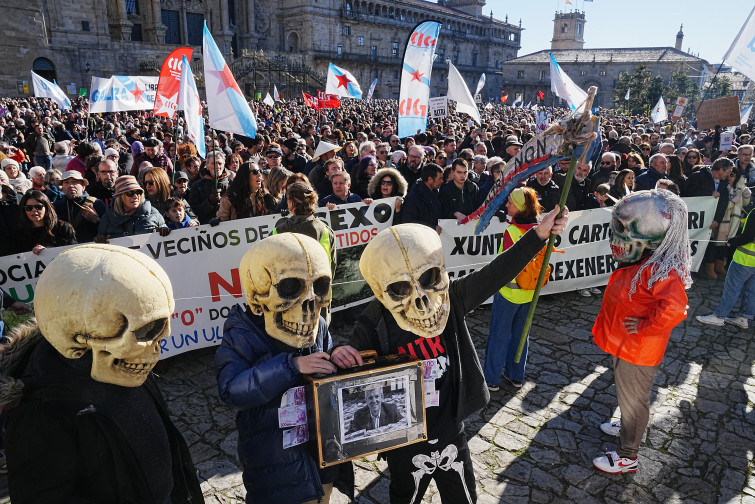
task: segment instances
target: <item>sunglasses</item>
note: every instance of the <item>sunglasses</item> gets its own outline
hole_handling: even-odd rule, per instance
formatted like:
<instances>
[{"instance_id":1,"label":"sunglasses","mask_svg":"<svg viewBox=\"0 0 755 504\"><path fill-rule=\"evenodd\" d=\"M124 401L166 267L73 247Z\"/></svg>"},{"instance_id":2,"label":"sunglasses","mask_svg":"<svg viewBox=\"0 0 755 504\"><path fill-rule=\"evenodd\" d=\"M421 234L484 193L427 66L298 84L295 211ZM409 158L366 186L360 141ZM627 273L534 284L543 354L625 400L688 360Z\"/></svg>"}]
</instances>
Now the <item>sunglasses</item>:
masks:
<instances>
[{"instance_id":1,"label":"sunglasses","mask_svg":"<svg viewBox=\"0 0 755 504\"><path fill-rule=\"evenodd\" d=\"M143 182L145 186L151 186L155 185L155 182L152 180L146 180Z\"/></svg>"},{"instance_id":2,"label":"sunglasses","mask_svg":"<svg viewBox=\"0 0 755 504\"><path fill-rule=\"evenodd\" d=\"M133 190L122 193L129 197L140 196L143 194L143 191L139 190Z\"/></svg>"},{"instance_id":3,"label":"sunglasses","mask_svg":"<svg viewBox=\"0 0 755 504\"><path fill-rule=\"evenodd\" d=\"M37 204L35 205L26 205L23 207L26 212L30 212L34 210L41 211L45 208L42 204Z\"/></svg>"},{"instance_id":4,"label":"sunglasses","mask_svg":"<svg viewBox=\"0 0 755 504\"><path fill-rule=\"evenodd\" d=\"M381 185L393 185L393 181L391 180L382 180L381 183Z\"/></svg>"},{"instance_id":5,"label":"sunglasses","mask_svg":"<svg viewBox=\"0 0 755 504\"><path fill-rule=\"evenodd\" d=\"M642 151L649 151L652 149L648 148L641 148Z\"/></svg>"},{"instance_id":6,"label":"sunglasses","mask_svg":"<svg viewBox=\"0 0 755 504\"><path fill-rule=\"evenodd\" d=\"M251 169L249 173L256 176L261 174L261 171L257 169Z\"/></svg>"},{"instance_id":7,"label":"sunglasses","mask_svg":"<svg viewBox=\"0 0 755 504\"><path fill-rule=\"evenodd\" d=\"M388 154L388 152L386 151L379 151L379 154L386 155L384 154Z\"/></svg>"},{"instance_id":8,"label":"sunglasses","mask_svg":"<svg viewBox=\"0 0 755 504\"><path fill-rule=\"evenodd\" d=\"M610 162L601 162L601 166L602 165L606 166L611 165L615 163L608 161Z\"/></svg>"},{"instance_id":9,"label":"sunglasses","mask_svg":"<svg viewBox=\"0 0 755 504\"><path fill-rule=\"evenodd\" d=\"M276 159L281 157L282 156L275 154L271 154L273 155L266 155L267 158L271 158Z\"/></svg>"}]
</instances>

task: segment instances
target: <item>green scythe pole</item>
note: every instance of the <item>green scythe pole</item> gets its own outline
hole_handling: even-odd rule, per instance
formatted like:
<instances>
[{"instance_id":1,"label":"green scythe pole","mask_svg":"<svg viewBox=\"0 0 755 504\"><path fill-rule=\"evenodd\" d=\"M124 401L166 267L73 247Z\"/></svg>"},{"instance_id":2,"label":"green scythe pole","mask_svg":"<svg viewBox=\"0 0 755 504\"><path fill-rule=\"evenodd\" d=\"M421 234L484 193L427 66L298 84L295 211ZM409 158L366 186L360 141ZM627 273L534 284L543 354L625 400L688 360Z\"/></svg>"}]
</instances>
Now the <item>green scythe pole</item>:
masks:
<instances>
[{"instance_id":1,"label":"green scythe pole","mask_svg":"<svg viewBox=\"0 0 755 504\"><path fill-rule=\"evenodd\" d=\"M527 316L514 361L519 364L521 358L531 325L547 269L556 238L556 234L551 234L545 251L544 258ZM571 154L570 164L565 179L564 184L558 205L560 209L556 219L561 218L566 200L568 196L576 167L578 159L574 157L573 150L567 152ZM585 110L584 114L589 114L597 88L591 87L585 105ZM591 121L584 124L593 124Z\"/></svg>"}]
</instances>

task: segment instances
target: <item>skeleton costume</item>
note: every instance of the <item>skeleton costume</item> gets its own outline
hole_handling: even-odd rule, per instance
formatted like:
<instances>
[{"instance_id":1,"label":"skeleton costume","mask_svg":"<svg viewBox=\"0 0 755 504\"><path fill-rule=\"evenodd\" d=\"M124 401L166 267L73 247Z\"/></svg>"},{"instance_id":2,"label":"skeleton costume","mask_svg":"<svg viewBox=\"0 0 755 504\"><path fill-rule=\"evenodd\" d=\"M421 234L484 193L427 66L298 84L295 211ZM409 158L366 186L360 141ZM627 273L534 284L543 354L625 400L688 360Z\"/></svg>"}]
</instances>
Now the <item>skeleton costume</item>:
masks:
<instances>
[{"instance_id":1,"label":"skeleton costume","mask_svg":"<svg viewBox=\"0 0 755 504\"><path fill-rule=\"evenodd\" d=\"M169 320L174 308L171 283L159 265L142 253L111 245L84 245L64 251L49 264L39 279L35 294L35 313L39 327L27 326L14 331L0 350L0 403L7 412L5 442L9 471L9 490L13 504L74 502L179 504L204 502L186 442L171 421L158 388L149 374L159 358L159 341L170 332Z\"/></svg>"},{"instance_id":2,"label":"skeleton costume","mask_svg":"<svg viewBox=\"0 0 755 504\"><path fill-rule=\"evenodd\" d=\"M235 305L224 325L223 341L216 354L215 367L220 399L238 409L236 422L239 433L238 451L243 467L243 478L247 502L270 504L296 504L319 499L324 495L323 484L334 482L339 466L320 472L303 439L293 446L289 441L293 427L285 428L279 425L279 408L288 391L304 384L301 373L296 369L293 359L328 349L330 339L326 322L319 314L321 308L330 302L331 272L329 258L320 244L307 236L294 233L283 233L271 236L253 245L243 256L239 269L249 309Z\"/></svg>"},{"instance_id":3,"label":"skeleton costume","mask_svg":"<svg viewBox=\"0 0 755 504\"><path fill-rule=\"evenodd\" d=\"M602 306L593 328L594 341L602 350L613 355L614 371L619 407L621 411L620 442L615 454L624 459L635 460L649 417L650 391L656 371L663 358L672 329L686 318L687 295L684 290L691 285L686 203L667 190L652 190L632 193L620 200L614 208L611 226L611 248L614 259L623 264L611 276L603 296ZM625 460L617 462L610 451L606 462L593 461L597 468L609 472L632 472L638 468L620 464L630 464ZM635 332L628 332L624 324L628 316L640 319Z\"/></svg>"},{"instance_id":4,"label":"skeleton costume","mask_svg":"<svg viewBox=\"0 0 755 504\"><path fill-rule=\"evenodd\" d=\"M435 480L444 502L463 503L477 502L474 473L463 428L463 419L489 402L489 396L478 357L465 322L465 316L513 279L545 244L533 230L529 231L512 247L498 256L489 265L451 282L445 267L440 239L434 230L419 224L401 224L382 231L366 246L360 261L360 270L376 296L357 323L350 344L359 350L377 350L380 355L408 353L420 359L435 361L432 367L438 371L431 377L425 377L426 391L434 387L427 409L428 442L409 445L385 453L391 475L390 495L392 503L420 503L431 479Z\"/></svg>"}]
</instances>

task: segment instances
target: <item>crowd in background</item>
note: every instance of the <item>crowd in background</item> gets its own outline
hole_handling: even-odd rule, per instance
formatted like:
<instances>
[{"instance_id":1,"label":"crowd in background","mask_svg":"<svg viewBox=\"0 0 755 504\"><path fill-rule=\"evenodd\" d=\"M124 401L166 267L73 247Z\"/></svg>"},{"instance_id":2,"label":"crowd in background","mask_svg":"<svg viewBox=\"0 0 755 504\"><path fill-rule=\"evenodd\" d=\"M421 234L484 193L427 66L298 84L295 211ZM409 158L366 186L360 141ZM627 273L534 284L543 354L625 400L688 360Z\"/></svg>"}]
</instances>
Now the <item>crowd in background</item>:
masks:
<instances>
[{"instance_id":1,"label":"crowd in background","mask_svg":"<svg viewBox=\"0 0 755 504\"><path fill-rule=\"evenodd\" d=\"M206 129L207 159L201 159L194 144L183 140L183 121L157 117L147 110L87 115L83 98L76 101L71 111L62 111L46 98L0 99L0 151L2 198L0 209L0 255L32 251L40 254L44 248L150 232L165 234L180 228L287 211L286 188L299 181L317 193L318 206L332 208L340 204L396 197L396 222L417 222L438 229L439 218L463 218L479 207L511 158L537 133L539 123L566 115L564 109L497 106L483 108L481 126L455 115L430 122L426 131L404 138L397 137L396 104L393 100L344 101L340 108L316 111L297 101L257 106L258 133L254 139ZM755 177L749 124L734 128L734 147L720 151L721 128L697 131L684 120L672 125L655 125L646 117L621 115L602 110L602 149L592 162L578 166L566 202L571 211L609 206L630 192L659 186L685 196L717 196L714 239L724 240L735 235L749 204ZM525 184L537 192L539 202L546 212L558 203L568 167L567 160L537 173ZM724 244L707 250L705 273L712 277L723 273L731 251Z\"/></svg>"}]
</instances>

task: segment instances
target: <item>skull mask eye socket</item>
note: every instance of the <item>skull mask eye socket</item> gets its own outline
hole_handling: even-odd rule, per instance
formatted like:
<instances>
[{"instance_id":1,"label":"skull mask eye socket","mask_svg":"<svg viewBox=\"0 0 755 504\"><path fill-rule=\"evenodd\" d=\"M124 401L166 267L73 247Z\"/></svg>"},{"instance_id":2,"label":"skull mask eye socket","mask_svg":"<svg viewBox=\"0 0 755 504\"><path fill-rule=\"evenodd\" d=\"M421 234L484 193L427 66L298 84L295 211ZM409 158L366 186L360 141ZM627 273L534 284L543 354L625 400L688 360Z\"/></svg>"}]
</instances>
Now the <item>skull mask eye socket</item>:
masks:
<instances>
[{"instance_id":1,"label":"skull mask eye socket","mask_svg":"<svg viewBox=\"0 0 755 504\"><path fill-rule=\"evenodd\" d=\"M435 287L442 279L440 268L436 267L432 267L427 270L420 276L419 281L422 288L427 289Z\"/></svg>"},{"instance_id":2,"label":"skull mask eye socket","mask_svg":"<svg viewBox=\"0 0 755 504\"><path fill-rule=\"evenodd\" d=\"M410 295L412 288L410 282L406 281L399 281L391 283L387 286L386 291L389 296L396 300L402 299Z\"/></svg>"},{"instance_id":3,"label":"skull mask eye socket","mask_svg":"<svg viewBox=\"0 0 755 504\"><path fill-rule=\"evenodd\" d=\"M151 342L161 334L168 324L168 318L162 318L153 321L134 331L135 337L138 342Z\"/></svg>"},{"instance_id":4,"label":"skull mask eye socket","mask_svg":"<svg viewBox=\"0 0 755 504\"><path fill-rule=\"evenodd\" d=\"M305 284L302 279L294 278L285 278L278 283L275 287L280 297L286 299L293 299L298 297L302 294L305 287Z\"/></svg>"},{"instance_id":5,"label":"skull mask eye socket","mask_svg":"<svg viewBox=\"0 0 755 504\"><path fill-rule=\"evenodd\" d=\"M325 296L329 293L330 289L330 278L323 276L314 281L313 288L315 295L321 297Z\"/></svg>"},{"instance_id":6,"label":"skull mask eye socket","mask_svg":"<svg viewBox=\"0 0 755 504\"><path fill-rule=\"evenodd\" d=\"M613 217L612 221L611 230L612 230L617 233L624 233L625 231L625 227L622 222L618 219Z\"/></svg>"}]
</instances>

